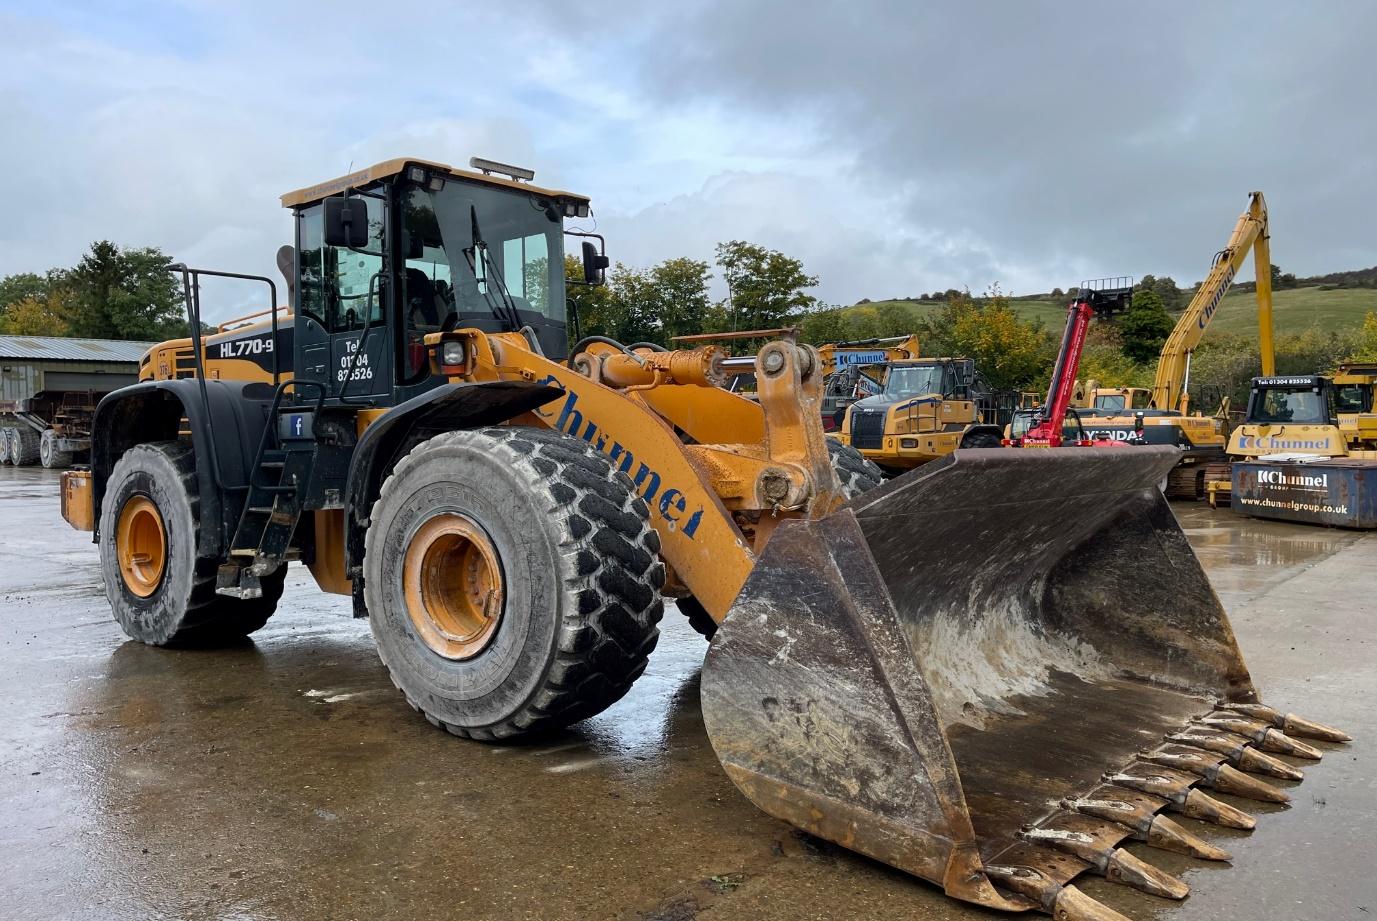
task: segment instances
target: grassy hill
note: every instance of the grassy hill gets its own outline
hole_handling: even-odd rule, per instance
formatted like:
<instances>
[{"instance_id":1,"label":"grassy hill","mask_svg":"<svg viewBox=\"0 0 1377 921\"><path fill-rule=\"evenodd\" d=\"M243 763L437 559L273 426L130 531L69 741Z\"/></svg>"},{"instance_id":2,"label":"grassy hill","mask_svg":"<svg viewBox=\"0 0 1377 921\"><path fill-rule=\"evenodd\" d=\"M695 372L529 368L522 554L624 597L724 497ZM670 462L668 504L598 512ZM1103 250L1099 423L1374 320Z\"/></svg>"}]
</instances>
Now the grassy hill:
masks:
<instances>
[{"instance_id":1,"label":"grassy hill","mask_svg":"<svg viewBox=\"0 0 1377 921\"><path fill-rule=\"evenodd\" d=\"M1274 291L1274 327L1277 335L1299 333L1313 328L1323 331L1355 329L1361 327L1366 311L1377 311L1377 288L1338 288L1326 290L1319 286ZM1231 334L1256 335L1256 296L1250 291L1233 291L1226 295L1210 328L1209 335ZM1041 319L1048 329L1061 330L1066 315L1067 299L1038 296L1016 298L1010 303L1023 319ZM939 301L877 301L855 306L849 309L877 308L886 304L899 305L909 310L915 320L939 306Z\"/></svg>"}]
</instances>

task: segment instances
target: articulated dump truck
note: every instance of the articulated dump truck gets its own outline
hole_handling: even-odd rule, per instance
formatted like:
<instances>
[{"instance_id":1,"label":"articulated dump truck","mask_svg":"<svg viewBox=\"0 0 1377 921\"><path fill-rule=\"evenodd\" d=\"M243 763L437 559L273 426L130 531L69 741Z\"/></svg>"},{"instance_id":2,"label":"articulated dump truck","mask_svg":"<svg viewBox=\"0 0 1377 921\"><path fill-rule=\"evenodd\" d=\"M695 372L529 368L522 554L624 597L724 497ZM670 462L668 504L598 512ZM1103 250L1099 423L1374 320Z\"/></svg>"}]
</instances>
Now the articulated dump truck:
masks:
<instances>
[{"instance_id":1,"label":"articulated dump truck","mask_svg":"<svg viewBox=\"0 0 1377 921\"><path fill-rule=\"evenodd\" d=\"M243 637L265 624L279 601L287 564L306 563L323 590L352 596L355 615L369 618L380 655L407 702L453 735L491 742L557 729L597 714L620 698L647 666L666 596L710 625L700 696L706 730L726 772L744 795L772 816L927 880L955 898L1006 911L1040 910L1068 920L1120 917L1072 885L1089 872L1169 899L1186 896L1186 884L1122 849L1133 840L1205 860L1228 860L1225 851L1172 821L1171 813L1247 829L1255 819L1214 793L1278 803L1288 794L1265 778L1300 779L1292 760L1322 756L1305 738L1342 743L1345 734L1261 703L1224 612L1157 485L1179 458L1175 448L1056 450L963 449L882 485L854 451L822 435L822 364L814 348L772 340L755 357L759 402L723 390L723 352L711 346L673 351L588 338L568 348L564 324L563 218L587 215L587 198L531 185L523 172L476 160L477 172L419 160L395 160L283 197L297 222L296 256L286 259L291 307L232 338L263 337L265 362L235 365L245 348L191 339L191 364L108 395L95 414L91 468L64 476L64 514L95 535L112 612L129 636L157 646L207 645ZM584 239L585 281L598 283L607 257ZM190 320L198 331L201 273L186 270Z\"/></svg>"}]
</instances>

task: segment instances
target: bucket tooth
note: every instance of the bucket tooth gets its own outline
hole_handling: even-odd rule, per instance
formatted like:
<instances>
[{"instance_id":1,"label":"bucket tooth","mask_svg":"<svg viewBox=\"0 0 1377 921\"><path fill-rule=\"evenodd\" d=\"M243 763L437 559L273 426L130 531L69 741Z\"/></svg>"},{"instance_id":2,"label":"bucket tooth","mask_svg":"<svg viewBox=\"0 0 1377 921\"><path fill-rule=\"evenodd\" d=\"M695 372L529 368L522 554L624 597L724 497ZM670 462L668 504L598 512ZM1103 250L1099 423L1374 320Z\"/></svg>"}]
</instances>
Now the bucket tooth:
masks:
<instances>
[{"instance_id":1,"label":"bucket tooth","mask_svg":"<svg viewBox=\"0 0 1377 921\"><path fill-rule=\"evenodd\" d=\"M999 885L1035 901L1045 911L1059 921L1129 921L1126 917L1085 894L1072 885L1060 885L1037 870L1025 867L992 865L985 868L986 874Z\"/></svg>"},{"instance_id":2,"label":"bucket tooth","mask_svg":"<svg viewBox=\"0 0 1377 921\"><path fill-rule=\"evenodd\" d=\"M1092 871L1112 881L1133 887L1150 894L1177 899L1184 898L1190 889L1184 882L1143 861L1124 850L1105 843L1105 837L1061 828L1036 827L1019 832L1019 837L1025 841L1065 852L1089 864ZM1120 837L1121 831L1112 837Z\"/></svg>"},{"instance_id":3,"label":"bucket tooth","mask_svg":"<svg viewBox=\"0 0 1377 921\"><path fill-rule=\"evenodd\" d=\"M1213 713L1201 719L1199 724L1220 729L1243 736L1265 751L1295 756L1312 760L1321 760L1322 752L1315 747L1291 738L1280 730L1269 726L1264 722L1226 713Z\"/></svg>"},{"instance_id":4,"label":"bucket tooth","mask_svg":"<svg viewBox=\"0 0 1377 921\"><path fill-rule=\"evenodd\" d=\"M1256 824L1255 818L1192 787L1196 777L1151 764L1139 763L1122 772L1106 775L1105 781L1162 797L1168 801L1168 808L1192 817L1235 828L1252 829Z\"/></svg>"},{"instance_id":5,"label":"bucket tooth","mask_svg":"<svg viewBox=\"0 0 1377 921\"><path fill-rule=\"evenodd\" d=\"M1292 738L1278 729L1267 729L1262 740L1259 744L1263 750L1286 754L1311 760L1322 760L1323 754L1321 750L1311 745Z\"/></svg>"},{"instance_id":6,"label":"bucket tooth","mask_svg":"<svg viewBox=\"0 0 1377 921\"><path fill-rule=\"evenodd\" d=\"M1176 809L1187 816L1229 827L1247 830L1255 829L1256 819L1248 813L1213 798L1199 790L1193 788L1180 804L1174 804Z\"/></svg>"},{"instance_id":7,"label":"bucket tooth","mask_svg":"<svg viewBox=\"0 0 1377 921\"><path fill-rule=\"evenodd\" d=\"M1150 762L1197 774L1201 785L1221 792L1266 802L1285 803L1290 801L1290 796L1285 791L1245 774L1226 763L1222 755L1181 745L1168 745L1155 750L1141 753L1139 757Z\"/></svg>"},{"instance_id":8,"label":"bucket tooth","mask_svg":"<svg viewBox=\"0 0 1377 921\"><path fill-rule=\"evenodd\" d=\"M1162 799L1148 796L1125 788L1101 787L1095 793L1078 800L1062 801L1063 808L1073 809L1080 813L1125 826L1133 839L1157 848L1209 860L1231 860L1228 853L1191 834L1169 819L1156 813L1155 809L1165 804Z\"/></svg>"},{"instance_id":9,"label":"bucket tooth","mask_svg":"<svg viewBox=\"0 0 1377 921\"><path fill-rule=\"evenodd\" d=\"M1154 817L1145 839L1147 845L1202 859L1220 861L1229 861L1233 858L1228 851L1213 845L1193 834L1165 816L1159 815Z\"/></svg>"},{"instance_id":10,"label":"bucket tooth","mask_svg":"<svg viewBox=\"0 0 1377 921\"><path fill-rule=\"evenodd\" d=\"M1292 799L1287 792L1266 782L1242 772L1226 764L1219 764L1216 769L1214 775L1207 780L1207 785L1220 792L1264 802L1287 803Z\"/></svg>"},{"instance_id":11,"label":"bucket tooth","mask_svg":"<svg viewBox=\"0 0 1377 921\"><path fill-rule=\"evenodd\" d=\"M1239 713L1269 723L1274 727L1294 736L1313 738L1331 742L1348 742L1352 740L1349 734L1327 725L1306 719L1295 714L1283 714L1273 708L1260 704L1229 703L1221 702L1216 708Z\"/></svg>"},{"instance_id":12,"label":"bucket tooth","mask_svg":"<svg viewBox=\"0 0 1377 921\"><path fill-rule=\"evenodd\" d=\"M1178 900L1183 899L1189 894L1189 886L1182 880L1140 859L1123 849L1117 849L1111 854L1104 875L1106 879L1126 885L1156 896Z\"/></svg>"},{"instance_id":13,"label":"bucket tooth","mask_svg":"<svg viewBox=\"0 0 1377 921\"><path fill-rule=\"evenodd\" d=\"M1231 733L1198 727L1194 727L1166 737L1168 741L1222 754L1233 765L1243 770L1291 780L1301 780L1304 774L1298 768L1248 746L1246 739Z\"/></svg>"}]
</instances>

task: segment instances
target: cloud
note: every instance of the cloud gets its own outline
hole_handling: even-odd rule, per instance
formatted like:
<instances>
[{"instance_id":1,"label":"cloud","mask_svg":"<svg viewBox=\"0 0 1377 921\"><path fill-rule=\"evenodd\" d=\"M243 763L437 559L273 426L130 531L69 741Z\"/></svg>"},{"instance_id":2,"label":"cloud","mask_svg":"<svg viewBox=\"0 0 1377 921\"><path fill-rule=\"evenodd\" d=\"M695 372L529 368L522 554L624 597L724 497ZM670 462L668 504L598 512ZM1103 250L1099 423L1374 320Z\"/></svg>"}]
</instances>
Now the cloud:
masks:
<instances>
[{"instance_id":1,"label":"cloud","mask_svg":"<svg viewBox=\"0 0 1377 921\"><path fill-rule=\"evenodd\" d=\"M0 15L0 165L9 179L9 219L0 230L0 274L72 263L95 238L160 247L175 257L203 265L274 274L273 253L292 231L277 195L395 155L414 155L463 165L472 153L535 167L539 182L589 193L614 258L641 265L682 254L707 259L718 241L746 237L802 257L831 303L1001 282L1016 291L1045 290L1101 274L1172 274L1182 282L1201 277L1252 188L1266 191L1274 218L1273 257L1291 272L1327 271L1377 263L1370 217L1377 202L1377 76L1365 48L1377 25L1377 6L1365 2L1299 6L1274 2L1126 5L1079 2L999 4L885 2L608 4L590 17L564 3L533 1L520 9L422 4L380 16L376 4L167 1L133 10L57 3ZM208 297L211 317L242 307L242 293Z\"/></svg>"}]
</instances>

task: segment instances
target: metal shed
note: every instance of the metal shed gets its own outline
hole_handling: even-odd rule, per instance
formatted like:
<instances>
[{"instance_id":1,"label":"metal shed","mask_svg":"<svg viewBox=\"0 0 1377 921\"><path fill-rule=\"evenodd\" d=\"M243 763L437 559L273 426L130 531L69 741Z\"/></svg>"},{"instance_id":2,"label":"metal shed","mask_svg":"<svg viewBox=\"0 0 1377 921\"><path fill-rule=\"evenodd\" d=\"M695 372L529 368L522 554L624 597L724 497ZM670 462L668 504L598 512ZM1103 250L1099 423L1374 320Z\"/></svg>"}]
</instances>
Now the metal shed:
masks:
<instances>
[{"instance_id":1,"label":"metal shed","mask_svg":"<svg viewBox=\"0 0 1377 921\"><path fill-rule=\"evenodd\" d=\"M108 392L136 381L139 359L154 344L147 342L32 336L0 336L0 403L18 409L28 409L17 405L33 399L38 393L62 391L85 391Z\"/></svg>"}]
</instances>

